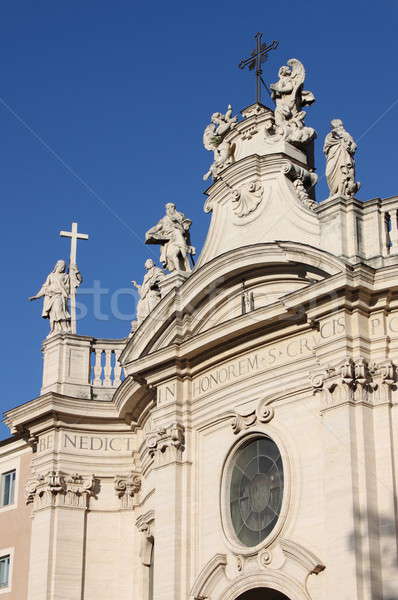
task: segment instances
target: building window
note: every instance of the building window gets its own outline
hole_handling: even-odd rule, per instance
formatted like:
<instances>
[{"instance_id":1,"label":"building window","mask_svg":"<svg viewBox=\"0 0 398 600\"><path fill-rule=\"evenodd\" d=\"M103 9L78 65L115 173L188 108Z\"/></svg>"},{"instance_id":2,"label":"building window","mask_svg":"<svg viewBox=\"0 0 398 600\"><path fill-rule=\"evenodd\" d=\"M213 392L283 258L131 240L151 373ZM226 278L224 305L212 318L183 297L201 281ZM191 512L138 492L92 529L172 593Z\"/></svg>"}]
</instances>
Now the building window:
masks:
<instances>
[{"instance_id":1,"label":"building window","mask_svg":"<svg viewBox=\"0 0 398 600\"><path fill-rule=\"evenodd\" d=\"M229 501L230 519L234 532L240 543L247 547L254 547L263 541L273 530L279 518L282 504L284 483L284 478L282 460L278 447L269 437L264 436L251 439L239 447L232 460L229 490Z\"/></svg>"},{"instance_id":2,"label":"building window","mask_svg":"<svg viewBox=\"0 0 398 600\"><path fill-rule=\"evenodd\" d=\"M1 480L0 491L1 495L0 506L6 506L14 504L15 487L16 473L15 469L1 474Z\"/></svg>"},{"instance_id":3,"label":"building window","mask_svg":"<svg viewBox=\"0 0 398 600\"><path fill-rule=\"evenodd\" d=\"M0 589L6 588L9 587L10 564L10 555L0 556Z\"/></svg>"}]
</instances>

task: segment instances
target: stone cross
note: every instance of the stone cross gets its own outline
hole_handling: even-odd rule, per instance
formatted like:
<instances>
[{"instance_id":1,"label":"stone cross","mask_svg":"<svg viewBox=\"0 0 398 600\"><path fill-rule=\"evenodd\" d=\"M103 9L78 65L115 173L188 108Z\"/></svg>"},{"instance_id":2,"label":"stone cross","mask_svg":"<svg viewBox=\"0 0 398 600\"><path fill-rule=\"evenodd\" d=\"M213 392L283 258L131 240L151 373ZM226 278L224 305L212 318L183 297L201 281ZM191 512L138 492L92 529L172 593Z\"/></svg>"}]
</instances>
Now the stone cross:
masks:
<instances>
[{"instance_id":1,"label":"stone cross","mask_svg":"<svg viewBox=\"0 0 398 600\"><path fill-rule=\"evenodd\" d=\"M67 237L71 238L70 265L76 265L77 251L77 239L83 239L87 240L90 237L86 234L78 233L78 224L75 222L72 223L71 231L60 231L60 237ZM77 334L76 319L76 293L75 288L72 284L70 287L70 297L71 319L71 330L72 334Z\"/></svg>"},{"instance_id":2,"label":"stone cross","mask_svg":"<svg viewBox=\"0 0 398 600\"><path fill-rule=\"evenodd\" d=\"M239 68L243 69L247 66L251 70L255 70L256 76L256 103L261 104L261 82L266 87L267 87L262 78L262 74L261 63L266 62L269 51L277 48L279 42L274 40L269 45L261 42L262 34L258 32L255 36L256 44L256 49L253 50L249 58L240 60Z\"/></svg>"}]
</instances>

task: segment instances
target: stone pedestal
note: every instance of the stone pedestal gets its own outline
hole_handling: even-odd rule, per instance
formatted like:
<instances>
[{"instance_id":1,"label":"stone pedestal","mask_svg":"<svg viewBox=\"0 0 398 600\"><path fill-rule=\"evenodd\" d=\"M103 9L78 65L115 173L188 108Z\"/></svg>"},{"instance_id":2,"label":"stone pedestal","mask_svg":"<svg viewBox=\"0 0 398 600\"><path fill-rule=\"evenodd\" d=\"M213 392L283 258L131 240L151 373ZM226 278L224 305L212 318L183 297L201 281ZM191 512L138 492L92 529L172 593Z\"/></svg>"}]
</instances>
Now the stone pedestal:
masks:
<instances>
[{"instance_id":1,"label":"stone pedestal","mask_svg":"<svg viewBox=\"0 0 398 600\"><path fill-rule=\"evenodd\" d=\"M86 398L90 398L91 394L90 385L90 357L92 337L78 336L71 334L59 334L49 338L44 341L42 348L44 364L43 367L43 378L41 394L44 394L50 391L75 397Z\"/></svg>"},{"instance_id":2,"label":"stone pedestal","mask_svg":"<svg viewBox=\"0 0 398 600\"><path fill-rule=\"evenodd\" d=\"M164 279L159 282L159 286L161 293L162 297L166 296L172 289L180 287L189 276L191 272L183 271L174 271L166 276Z\"/></svg>"}]
</instances>

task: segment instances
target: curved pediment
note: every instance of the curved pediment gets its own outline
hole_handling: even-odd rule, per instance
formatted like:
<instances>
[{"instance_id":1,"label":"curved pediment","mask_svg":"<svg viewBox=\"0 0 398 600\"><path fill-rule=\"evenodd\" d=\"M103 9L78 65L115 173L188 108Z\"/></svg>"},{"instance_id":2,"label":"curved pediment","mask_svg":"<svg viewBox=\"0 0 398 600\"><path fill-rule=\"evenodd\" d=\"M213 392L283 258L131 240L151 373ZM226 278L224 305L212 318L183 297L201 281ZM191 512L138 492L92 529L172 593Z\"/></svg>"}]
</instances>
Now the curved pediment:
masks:
<instances>
[{"instance_id":1,"label":"curved pediment","mask_svg":"<svg viewBox=\"0 0 398 600\"><path fill-rule=\"evenodd\" d=\"M173 344L178 346L181 342L210 330L250 312L255 315L267 307L282 307L288 303L290 297L304 288L314 285L350 267L343 261L328 253L304 244L283 241L258 244L236 249L217 257L194 271L181 287L174 289L167 294L142 324L129 341L121 356L121 362L125 366L150 354L161 351L166 356Z\"/></svg>"}]
</instances>

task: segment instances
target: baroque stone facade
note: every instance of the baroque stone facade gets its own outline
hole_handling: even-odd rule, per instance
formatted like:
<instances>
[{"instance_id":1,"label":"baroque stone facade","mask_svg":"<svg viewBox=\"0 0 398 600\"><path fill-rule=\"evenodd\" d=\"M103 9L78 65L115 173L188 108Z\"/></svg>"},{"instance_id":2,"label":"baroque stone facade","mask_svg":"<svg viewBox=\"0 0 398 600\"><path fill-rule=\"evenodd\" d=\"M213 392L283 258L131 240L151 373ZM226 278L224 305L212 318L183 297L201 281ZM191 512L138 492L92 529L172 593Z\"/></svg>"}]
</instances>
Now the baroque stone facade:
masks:
<instances>
[{"instance_id":1,"label":"baroque stone facade","mask_svg":"<svg viewBox=\"0 0 398 600\"><path fill-rule=\"evenodd\" d=\"M315 203L312 151L316 131L304 124L303 106L312 104L315 96L303 90L305 71L299 60L291 58L279 72L279 80L271 86L275 110L258 103L242 110L242 118L215 112L204 136L205 146L214 153L205 208L212 216L207 240L192 272L187 259L195 253L188 238L191 222L170 203L166 216L147 235L147 241L162 244L161 257L172 273L157 275L154 302L148 303L128 339L103 340L56 330L43 344L44 368L41 396L6 413L16 452L30 453L31 459L23 484L32 518L29 559L23 573L29 584L17 599L120 600L248 600L261 590L263 599L318 600L333 598L368 600L395 598L398 585L396 520L398 424L398 291L395 280L398 263L397 198L359 202L353 167L354 141L344 129L336 131L336 143L349 144L350 173L335 171L330 198ZM0 447L6 456L8 443Z\"/></svg>"}]
</instances>

